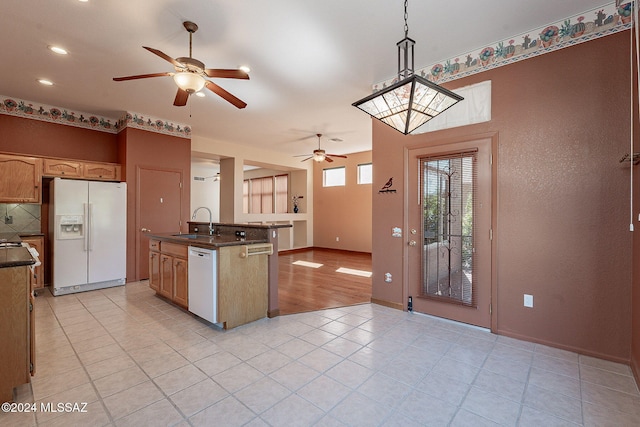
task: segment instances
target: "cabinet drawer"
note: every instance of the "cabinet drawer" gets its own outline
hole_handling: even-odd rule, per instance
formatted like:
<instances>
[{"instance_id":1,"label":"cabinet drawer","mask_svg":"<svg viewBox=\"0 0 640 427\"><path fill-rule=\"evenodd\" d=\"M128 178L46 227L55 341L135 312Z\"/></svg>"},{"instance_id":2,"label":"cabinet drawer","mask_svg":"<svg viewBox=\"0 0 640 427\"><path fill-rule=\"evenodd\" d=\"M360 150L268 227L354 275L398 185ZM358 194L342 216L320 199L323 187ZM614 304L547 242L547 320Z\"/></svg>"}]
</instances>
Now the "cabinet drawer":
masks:
<instances>
[{"instance_id":1,"label":"cabinet drawer","mask_svg":"<svg viewBox=\"0 0 640 427\"><path fill-rule=\"evenodd\" d=\"M160 251L160 243L158 240L150 239L149 242L149 250L154 251Z\"/></svg>"},{"instance_id":2,"label":"cabinet drawer","mask_svg":"<svg viewBox=\"0 0 640 427\"><path fill-rule=\"evenodd\" d=\"M184 245L167 242L161 242L161 253L179 257L187 258L188 254L188 246Z\"/></svg>"}]
</instances>

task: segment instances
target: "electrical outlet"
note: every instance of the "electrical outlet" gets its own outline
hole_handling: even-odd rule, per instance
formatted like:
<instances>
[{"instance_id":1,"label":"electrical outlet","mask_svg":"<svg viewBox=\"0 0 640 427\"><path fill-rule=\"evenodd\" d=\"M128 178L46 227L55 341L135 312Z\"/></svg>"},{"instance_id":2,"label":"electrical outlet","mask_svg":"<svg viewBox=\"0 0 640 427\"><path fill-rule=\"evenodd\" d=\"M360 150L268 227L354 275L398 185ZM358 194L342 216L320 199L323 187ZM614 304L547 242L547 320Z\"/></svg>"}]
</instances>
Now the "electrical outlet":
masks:
<instances>
[{"instance_id":1,"label":"electrical outlet","mask_svg":"<svg viewBox=\"0 0 640 427\"><path fill-rule=\"evenodd\" d=\"M338 237L336 237L336 242L339 242L340 240L340 238Z\"/></svg>"},{"instance_id":2,"label":"electrical outlet","mask_svg":"<svg viewBox=\"0 0 640 427\"><path fill-rule=\"evenodd\" d=\"M533 308L533 297L532 295L524 294L524 306L529 308Z\"/></svg>"},{"instance_id":3,"label":"electrical outlet","mask_svg":"<svg viewBox=\"0 0 640 427\"><path fill-rule=\"evenodd\" d=\"M8 215L6 215L4 219L4 223L7 224L13 224L13 217Z\"/></svg>"}]
</instances>

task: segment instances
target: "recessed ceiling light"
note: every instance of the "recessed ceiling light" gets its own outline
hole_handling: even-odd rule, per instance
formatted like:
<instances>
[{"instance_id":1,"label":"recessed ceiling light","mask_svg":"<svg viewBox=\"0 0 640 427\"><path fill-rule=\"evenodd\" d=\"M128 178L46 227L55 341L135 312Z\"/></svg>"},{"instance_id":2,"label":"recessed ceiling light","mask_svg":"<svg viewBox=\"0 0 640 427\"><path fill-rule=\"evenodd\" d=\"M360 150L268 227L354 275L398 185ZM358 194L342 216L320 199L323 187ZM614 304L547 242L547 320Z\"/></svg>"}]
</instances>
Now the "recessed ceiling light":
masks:
<instances>
[{"instance_id":1,"label":"recessed ceiling light","mask_svg":"<svg viewBox=\"0 0 640 427\"><path fill-rule=\"evenodd\" d=\"M238 68L246 73L249 73L251 70L249 66L243 65Z\"/></svg>"},{"instance_id":2,"label":"recessed ceiling light","mask_svg":"<svg viewBox=\"0 0 640 427\"><path fill-rule=\"evenodd\" d=\"M205 94L203 92L199 91L195 93L196 96L201 97L205 97Z\"/></svg>"},{"instance_id":3,"label":"recessed ceiling light","mask_svg":"<svg viewBox=\"0 0 640 427\"><path fill-rule=\"evenodd\" d=\"M52 86L53 84L54 83L49 80L43 79L40 79L36 80L41 84L47 86Z\"/></svg>"},{"instance_id":4,"label":"recessed ceiling light","mask_svg":"<svg viewBox=\"0 0 640 427\"><path fill-rule=\"evenodd\" d=\"M48 48L48 49L57 54L63 55L67 55L68 53L68 51L63 48L56 46L49 45Z\"/></svg>"},{"instance_id":5,"label":"recessed ceiling light","mask_svg":"<svg viewBox=\"0 0 640 427\"><path fill-rule=\"evenodd\" d=\"M79 0L79 2L87 2L90 0Z\"/></svg>"}]
</instances>

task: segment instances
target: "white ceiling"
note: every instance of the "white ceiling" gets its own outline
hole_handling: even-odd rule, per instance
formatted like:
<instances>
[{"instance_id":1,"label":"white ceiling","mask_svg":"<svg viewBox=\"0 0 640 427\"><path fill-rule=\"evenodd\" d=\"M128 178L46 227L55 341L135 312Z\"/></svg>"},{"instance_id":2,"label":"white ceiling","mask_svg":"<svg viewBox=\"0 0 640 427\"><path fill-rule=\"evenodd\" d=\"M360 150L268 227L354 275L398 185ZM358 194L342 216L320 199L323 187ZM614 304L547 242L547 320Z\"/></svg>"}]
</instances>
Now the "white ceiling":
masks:
<instances>
[{"instance_id":1,"label":"white ceiling","mask_svg":"<svg viewBox=\"0 0 640 427\"><path fill-rule=\"evenodd\" d=\"M293 154L309 153L317 143L315 132L327 135L322 147L338 155L371 149L371 118L350 104L370 93L372 84L394 77L397 72L396 44L403 36L403 0L89 0L88 4L74 0L22 0L3 2L0 18L2 33L2 65L0 69L0 94L117 119L125 110L192 126L193 135ZM531 1L495 0L413 1L409 2L409 36L416 40L415 65L417 69L605 4L607 0L541 0ZM215 79L216 83L249 104L241 111L209 91L204 99L191 96L186 107L174 107L175 86L170 76L114 83L112 77L171 71L173 66L141 47L150 45L172 57L188 56L188 35L181 22L191 19L200 27L193 37L193 57L203 61L208 68L236 68L241 65L251 66L250 81ZM70 52L67 56L54 55L46 45L61 45ZM45 88L35 81L45 77L56 84ZM338 137L342 142L329 141Z\"/></svg>"}]
</instances>

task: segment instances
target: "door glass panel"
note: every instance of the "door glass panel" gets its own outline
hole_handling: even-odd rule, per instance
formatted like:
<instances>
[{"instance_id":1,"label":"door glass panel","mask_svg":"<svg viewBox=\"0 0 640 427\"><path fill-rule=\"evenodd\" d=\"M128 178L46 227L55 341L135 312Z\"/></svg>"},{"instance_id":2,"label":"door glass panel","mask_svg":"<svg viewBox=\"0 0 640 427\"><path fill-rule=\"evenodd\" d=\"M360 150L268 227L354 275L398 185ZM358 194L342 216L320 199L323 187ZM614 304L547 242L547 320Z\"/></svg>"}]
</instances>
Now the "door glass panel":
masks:
<instances>
[{"instance_id":1,"label":"door glass panel","mask_svg":"<svg viewBox=\"0 0 640 427\"><path fill-rule=\"evenodd\" d=\"M473 277L474 253L474 212L476 177L476 152L468 152L442 157L429 157L420 159L421 199L423 216L422 275L421 296L462 305L476 306L475 289Z\"/></svg>"}]
</instances>

